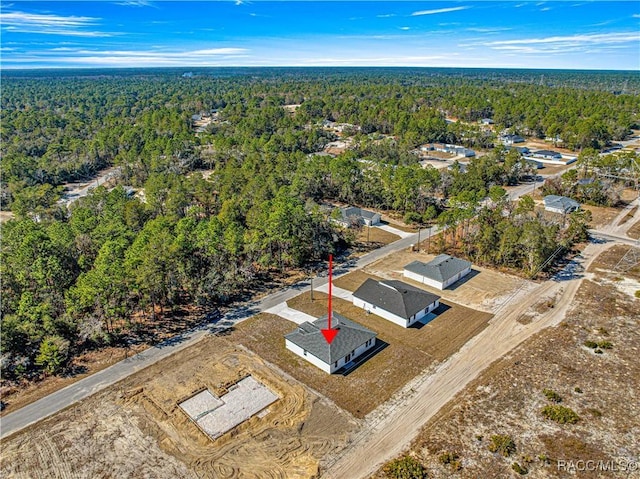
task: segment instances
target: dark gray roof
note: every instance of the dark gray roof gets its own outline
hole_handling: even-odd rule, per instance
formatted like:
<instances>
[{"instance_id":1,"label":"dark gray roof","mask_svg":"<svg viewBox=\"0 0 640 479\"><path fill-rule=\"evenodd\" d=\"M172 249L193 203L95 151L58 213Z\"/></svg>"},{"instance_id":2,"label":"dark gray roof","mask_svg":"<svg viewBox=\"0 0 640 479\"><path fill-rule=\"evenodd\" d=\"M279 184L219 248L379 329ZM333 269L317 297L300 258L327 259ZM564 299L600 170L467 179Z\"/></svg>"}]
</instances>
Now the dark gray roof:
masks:
<instances>
[{"instance_id":1,"label":"dark gray roof","mask_svg":"<svg viewBox=\"0 0 640 479\"><path fill-rule=\"evenodd\" d=\"M346 207L341 209L342 215L345 220L352 217L372 218L376 213L371 211L356 207Z\"/></svg>"},{"instance_id":2,"label":"dark gray roof","mask_svg":"<svg viewBox=\"0 0 640 479\"><path fill-rule=\"evenodd\" d=\"M538 150L534 152L533 151L533 155L542 156L561 157L561 153L549 150Z\"/></svg>"},{"instance_id":3,"label":"dark gray roof","mask_svg":"<svg viewBox=\"0 0 640 479\"><path fill-rule=\"evenodd\" d=\"M543 200L545 207L549 207L562 210L568 212L578 209L581 204L572 199L563 196L551 195L546 195Z\"/></svg>"},{"instance_id":4,"label":"dark gray roof","mask_svg":"<svg viewBox=\"0 0 640 479\"><path fill-rule=\"evenodd\" d=\"M471 266L471 262L444 254L436 256L432 261L426 263L415 261L405 266L404 269L412 272L443 283Z\"/></svg>"},{"instance_id":5,"label":"dark gray roof","mask_svg":"<svg viewBox=\"0 0 640 479\"><path fill-rule=\"evenodd\" d=\"M328 317L326 315L312 322L305 322L299 325L296 330L286 335L285 338L328 364L334 363L371 339L377 337L376 333L336 313L332 313L332 330L337 328L338 332L331 344L327 343L320 329L326 329Z\"/></svg>"},{"instance_id":6,"label":"dark gray roof","mask_svg":"<svg viewBox=\"0 0 640 479\"><path fill-rule=\"evenodd\" d=\"M400 281L391 280L379 282L369 278L353 293L353 296L365 301L405 319L409 319L418 312L425 309L441 297Z\"/></svg>"}]
</instances>

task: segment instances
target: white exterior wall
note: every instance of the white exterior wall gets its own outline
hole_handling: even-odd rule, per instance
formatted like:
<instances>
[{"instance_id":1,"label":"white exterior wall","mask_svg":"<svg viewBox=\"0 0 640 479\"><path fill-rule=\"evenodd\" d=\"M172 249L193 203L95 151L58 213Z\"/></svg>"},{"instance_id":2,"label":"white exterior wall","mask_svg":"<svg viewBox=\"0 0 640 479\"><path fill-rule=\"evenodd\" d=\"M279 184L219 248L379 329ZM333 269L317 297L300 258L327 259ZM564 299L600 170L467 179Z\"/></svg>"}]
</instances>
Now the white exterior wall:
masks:
<instances>
[{"instance_id":1,"label":"white exterior wall","mask_svg":"<svg viewBox=\"0 0 640 479\"><path fill-rule=\"evenodd\" d=\"M426 308L425 310L422 310L408 320L405 319L390 312L358 298L354 297L353 302L354 305L379 316L405 328L408 327L421 319L439 306L439 300L437 300Z\"/></svg>"},{"instance_id":2,"label":"white exterior wall","mask_svg":"<svg viewBox=\"0 0 640 479\"><path fill-rule=\"evenodd\" d=\"M445 282L443 288L440 289L444 289L449 286L453 284L471 272L471 267L468 267L468 268L457 274L456 275Z\"/></svg>"},{"instance_id":3,"label":"white exterior wall","mask_svg":"<svg viewBox=\"0 0 640 479\"><path fill-rule=\"evenodd\" d=\"M302 358L308 361L317 367L326 372L331 374L346 365L345 358L342 358L333 364L328 364L307 351L307 355L304 355L304 350L287 339L285 339L286 348L290 350ZM366 347L366 343L356 348L350 359L350 361L372 348L375 344L375 338L373 338L370 345Z\"/></svg>"},{"instance_id":4,"label":"white exterior wall","mask_svg":"<svg viewBox=\"0 0 640 479\"><path fill-rule=\"evenodd\" d=\"M463 277L470 273L471 269L471 266L466 269L451 278L447 281L443 283L434 280L412 272L405 270L403 271L403 275L408 278L412 279L420 283L442 290L453 284Z\"/></svg>"},{"instance_id":5,"label":"white exterior wall","mask_svg":"<svg viewBox=\"0 0 640 479\"><path fill-rule=\"evenodd\" d=\"M370 219L368 218L363 218L364 222L366 226L370 226L375 225L380 223L381 219L381 218L380 214L375 213Z\"/></svg>"},{"instance_id":6,"label":"white exterior wall","mask_svg":"<svg viewBox=\"0 0 640 479\"><path fill-rule=\"evenodd\" d=\"M394 323L398 325L406 328L408 325L408 321L403 318L383 309L376 306L361 299L354 297L353 302L354 305L377 315Z\"/></svg>"},{"instance_id":7,"label":"white exterior wall","mask_svg":"<svg viewBox=\"0 0 640 479\"><path fill-rule=\"evenodd\" d=\"M545 210L548 211L561 214L565 214L565 212L564 210L560 208L550 207L545 206Z\"/></svg>"},{"instance_id":8,"label":"white exterior wall","mask_svg":"<svg viewBox=\"0 0 640 479\"><path fill-rule=\"evenodd\" d=\"M329 373L333 372L331 369L330 365L308 352L304 355L304 350L300 347L287 339L285 339L286 348L290 350L302 358L308 361L325 372Z\"/></svg>"}]
</instances>

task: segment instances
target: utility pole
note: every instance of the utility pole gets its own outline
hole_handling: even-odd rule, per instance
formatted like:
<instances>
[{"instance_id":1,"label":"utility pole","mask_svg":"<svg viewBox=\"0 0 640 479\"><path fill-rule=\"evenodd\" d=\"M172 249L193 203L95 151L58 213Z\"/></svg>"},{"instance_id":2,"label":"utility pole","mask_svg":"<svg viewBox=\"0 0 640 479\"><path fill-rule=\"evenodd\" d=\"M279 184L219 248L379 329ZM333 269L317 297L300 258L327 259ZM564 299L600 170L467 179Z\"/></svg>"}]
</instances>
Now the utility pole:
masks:
<instances>
[{"instance_id":1,"label":"utility pole","mask_svg":"<svg viewBox=\"0 0 640 479\"><path fill-rule=\"evenodd\" d=\"M310 278L310 293L311 301L315 300L314 299L313 290L313 272L312 275Z\"/></svg>"},{"instance_id":2,"label":"utility pole","mask_svg":"<svg viewBox=\"0 0 640 479\"><path fill-rule=\"evenodd\" d=\"M418 229L418 233L417 248L417 252L420 252L420 237L421 229L419 225Z\"/></svg>"}]
</instances>

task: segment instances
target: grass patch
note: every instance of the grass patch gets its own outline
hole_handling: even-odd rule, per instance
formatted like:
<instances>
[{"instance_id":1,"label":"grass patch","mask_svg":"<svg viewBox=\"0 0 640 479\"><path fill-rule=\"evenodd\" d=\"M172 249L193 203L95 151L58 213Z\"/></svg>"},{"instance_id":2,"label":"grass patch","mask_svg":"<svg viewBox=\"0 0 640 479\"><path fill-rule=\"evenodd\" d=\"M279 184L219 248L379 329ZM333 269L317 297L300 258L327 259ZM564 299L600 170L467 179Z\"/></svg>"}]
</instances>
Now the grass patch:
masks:
<instances>
[{"instance_id":1,"label":"grass patch","mask_svg":"<svg viewBox=\"0 0 640 479\"><path fill-rule=\"evenodd\" d=\"M376 227L368 227L364 226L358 233L356 237L358 242L367 243L365 242L374 243L380 245L384 245L389 244L396 241L401 238L397 235L389 232Z\"/></svg>"},{"instance_id":2,"label":"grass patch","mask_svg":"<svg viewBox=\"0 0 640 479\"><path fill-rule=\"evenodd\" d=\"M554 421L560 424L573 424L577 423L580 419L579 415L571 409L565 406L554 404L556 405L548 405L542 408L542 413L546 418Z\"/></svg>"},{"instance_id":3,"label":"grass patch","mask_svg":"<svg viewBox=\"0 0 640 479\"><path fill-rule=\"evenodd\" d=\"M516 452L516 444L510 436L506 435L492 435L490 443L488 447L489 451L495 453L499 453L504 457L508 457Z\"/></svg>"},{"instance_id":4,"label":"grass patch","mask_svg":"<svg viewBox=\"0 0 640 479\"><path fill-rule=\"evenodd\" d=\"M548 389L543 389L543 393L548 400L554 403L558 403L562 402L562 398L559 394L552 390Z\"/></svg>"},{"instance_id":5,"label":"grass patch","mask_svg":"<svg viewBox=\"0 0 640 479\"><path fill-rule=\"evenodd\" d=\"M392 479L424 479L428 478L426 470L420 461L409 455L391 461L384 466L383 471L386 477Z\"/></svg>"}]
</instances>

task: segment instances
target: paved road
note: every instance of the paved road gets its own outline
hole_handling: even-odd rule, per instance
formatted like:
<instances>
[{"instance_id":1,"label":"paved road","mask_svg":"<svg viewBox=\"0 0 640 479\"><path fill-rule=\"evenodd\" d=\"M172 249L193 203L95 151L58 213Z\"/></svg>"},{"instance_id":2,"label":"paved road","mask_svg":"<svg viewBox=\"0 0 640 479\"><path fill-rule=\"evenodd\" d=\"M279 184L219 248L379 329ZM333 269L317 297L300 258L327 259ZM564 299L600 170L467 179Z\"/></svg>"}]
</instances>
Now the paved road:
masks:
<instances>
[{"instance_id":1,"label":"paved road","mask_svg":"<svg viewBox=\"0 0 640 479\"><path fill-rule=\"evenodd\" d=\"M136 372L197 342L205 336L228 328L237 323L286 301L309 289L309 281L304 281L267 296L257 301L248 302L225 315L223 319L200 327L194 330L179 335L74 383L18 410L0 418L0 438L3 438L29 425L39 421L123 379ZM337 264L334 272L336 277L352 270L361 268L387 255L411 246L417 241L418 234L411 235L369 253L349 264ZM314 288L327 284L328 277L314 278ZM422 239L426 236L423 230Z\"/></svg>"}]
</instances>

